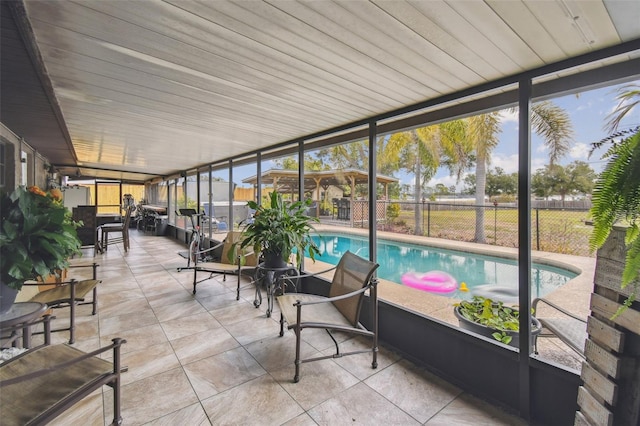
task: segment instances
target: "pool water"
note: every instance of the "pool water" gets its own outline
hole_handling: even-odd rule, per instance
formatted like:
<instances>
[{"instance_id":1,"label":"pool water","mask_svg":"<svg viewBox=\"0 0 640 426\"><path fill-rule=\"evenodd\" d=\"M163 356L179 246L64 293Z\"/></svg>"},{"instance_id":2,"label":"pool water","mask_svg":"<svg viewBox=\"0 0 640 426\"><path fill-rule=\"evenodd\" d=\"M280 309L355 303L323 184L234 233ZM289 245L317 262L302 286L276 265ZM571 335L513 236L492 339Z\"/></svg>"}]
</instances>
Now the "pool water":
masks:
<instances>
[{"instance_id":1,"label":"pool water","mask_svg":"<svg viewBox=\"0 0 640 426\"><path fill-rule=\"evenodd\" d=\"M401 284L401 276L408 272L422 273L434 270L444 271L452 275L459 283L465 282L471 293L476 286L492 284L504 287L513 287L516 292L518 285L518 266L515 260L501 258L398 242L389 240L377 239L377 255L380 266L377 271L377 277ZM334 234L323 234L313 237L320 250L320 256L316 256L316 260L336 265L344 253L348 250L368 259L368 240L358 236ZM543 296L574 278L577 274L560 268L538 264L532 264L532 298ZM455 292L447 295L468 298L468 293Z\"/></svg>"}]
</instances>

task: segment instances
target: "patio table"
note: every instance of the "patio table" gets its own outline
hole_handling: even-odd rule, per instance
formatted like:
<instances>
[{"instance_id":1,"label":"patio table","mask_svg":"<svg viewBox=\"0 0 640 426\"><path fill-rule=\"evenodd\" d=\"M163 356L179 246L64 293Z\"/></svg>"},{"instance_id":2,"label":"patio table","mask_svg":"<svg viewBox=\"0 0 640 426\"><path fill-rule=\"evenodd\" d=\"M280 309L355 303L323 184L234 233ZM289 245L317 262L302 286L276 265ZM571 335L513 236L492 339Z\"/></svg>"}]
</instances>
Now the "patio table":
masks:
<instances>
[{"instance_id":1,"label":"patio table","mask_svg":"<svg viewBox=\"0 0 640 426\"><path fill-rule=\"evenodd\" d=\"M0 315L0 330L7 329L22 325L22 344L23 348L30 348L31 344L31 332L30 328L31 322L42 316L48 305L37 302L18 302L13 304L8 311ZM3 339L8 338L10 343L14 346L16 341L20 336L14 332L7 336L2 336Z\"/></svg>"},{"instance_id":2,"label":"patio table","mask_svg":"<svg viewBox=\"0 0 640 426\"><path fill-rule=\"evenodd\" d=\"M287 283L295 286L294 279L297 283L297 278L299 274L298 270L292 265L288 265L284 267L268 267L261 263L256 268L255 272L254 283L256 287L254 305L257 309L262 303L262 296L260 286L264 285L267 292L267 307L266 316L270 317L273 310L274 297L276 293L283 294ZM291 277L281 280L279 278L284 275Z\"/></svg>"}]
</instances>

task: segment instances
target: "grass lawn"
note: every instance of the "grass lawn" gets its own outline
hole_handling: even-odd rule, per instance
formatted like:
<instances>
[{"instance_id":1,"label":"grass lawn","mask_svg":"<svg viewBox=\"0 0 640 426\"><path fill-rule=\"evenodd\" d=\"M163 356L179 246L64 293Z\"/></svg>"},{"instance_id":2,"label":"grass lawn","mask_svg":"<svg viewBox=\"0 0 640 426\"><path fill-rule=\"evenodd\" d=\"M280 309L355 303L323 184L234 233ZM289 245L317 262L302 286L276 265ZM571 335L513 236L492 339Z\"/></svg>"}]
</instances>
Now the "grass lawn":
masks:
<instances>
[{"instance_id":1,"label":"grass lawn","mask_svg":"<svg viewBox=\"0 0 640 426\"><path fill-rule=\"evenodd\" d=\"M585 256L591 256L588 247L588 240L592 227L585 225L588 212L584 211L538 209L532 211L531 231L532 249L560 253ZM420 218L423 230L423 235L440 238L465 241L473 241L475 236L475 224L476 216L475 209L469 206L456 206L455 210L433 209L420 214ZM517 248L518 224L517 210L512 208L487 208L485 212L484 225L486 243ZM413 233L415 229L414 211L401 210L399 217L394 220L390 230L400 232Z\"/></svg>"}]
</instances>

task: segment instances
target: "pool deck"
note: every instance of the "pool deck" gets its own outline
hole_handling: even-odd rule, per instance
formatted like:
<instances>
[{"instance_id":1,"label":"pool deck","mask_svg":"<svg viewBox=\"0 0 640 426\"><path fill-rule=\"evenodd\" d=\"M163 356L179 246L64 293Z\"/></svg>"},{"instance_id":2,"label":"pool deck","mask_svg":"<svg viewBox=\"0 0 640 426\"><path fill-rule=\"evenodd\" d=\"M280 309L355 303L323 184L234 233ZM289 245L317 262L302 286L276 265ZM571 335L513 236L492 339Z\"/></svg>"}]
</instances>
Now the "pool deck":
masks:
<instances>
[{"instance_id":1,"label":"pool deck","mask_svg":"<svg viewBox=\"0 0 640 426\"><path fill-rule=\"evenodd\" d=\"M581 317L586 319L589 314L589 304L595 270L595 258L536 251L532 251L532 262L563 268L578 274L577 276L544 297ZM414 289L381 279L378 293L380 298L413 311L456 326L458 322L453 313L453 306L458 300ZM512 259L517 259L517 249L489 245L377 231L378 238L407 243ZM557 338L539 338L538 343L539 357L574 370L580 370L582 359ZM367 237L368 230L318 225L314 228L319 232L336 232ZM328 266L320 261L310 265L308 261L305 267L310 272L321 271ZM547 314L544 310L545 306L540 306L540 314Z\"/></svg>"}]
</instances>

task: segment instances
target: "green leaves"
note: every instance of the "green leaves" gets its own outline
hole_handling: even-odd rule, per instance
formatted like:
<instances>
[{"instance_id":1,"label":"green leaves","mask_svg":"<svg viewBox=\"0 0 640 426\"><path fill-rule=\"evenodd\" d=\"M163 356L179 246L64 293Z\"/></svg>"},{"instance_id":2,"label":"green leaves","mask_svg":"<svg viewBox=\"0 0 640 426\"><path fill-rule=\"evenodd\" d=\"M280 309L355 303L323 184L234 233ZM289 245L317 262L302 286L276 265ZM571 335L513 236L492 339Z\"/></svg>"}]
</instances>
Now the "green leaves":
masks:
<instances>
[{"instance_id":1,"label":"green leaves","mask_svg":"<svg viewBox=\"0 0 640 426\"><path fill-rule=\"evenodd\" d=\"M80 253L80 243L70 213L63 204L36 188L18 187L12 194L2 194L1 207L2 226L0 230L0 261L2 282L14 288L20 289L24 281L51 274L68 266L67 258Z\"/></svg>"},{"instance_id":2,"label":"green leaves","mask_svg":"<svg viewBox=\"0 0 640 426\"><path fill-rule=\"evenodd\" d=\"M297 266L300 267L306 251L312 260L315 260L315 256L320 251L311 238L312 227L311 222L318 222L317 218L307 216L306 211L310 204L310 200L291 202L286 202L282 199L282 195L276 192L271 192L266 206L260 205L254 201L249 201L248 206L255 210L253 223L248 224L243 232L240 250L251 246L256 254L265 251L280 253L284 261L288 261L292 253L296 252ZM237 250L236 243L230 253L230 259L236 256Z\"/></svg>"},{"instance_id":3,"label":"green leaves","mask_svg":"<svg viewBox=\"0 0 640 426\"><path fill-rule=\"evenodd\" d=\"M628 226L625 238L627 249L626 261L621 284L622 288L639 278L640 272L640 211L640 130L632 135L613 145L602 157L608 159L607 165L597 180L592 200L592 208L590 212L593 219L594 228L589 240L591 250L595 250L602 246L607 239L613 226L619 221Z\"/></svg>"},{"instance_id":4,"label":"green leaves","mask_svg":"<svg viewBox=\"0 0 640 426\"><path fill-rule=\"evenodd\" d=\"M506 334L507 331L519 331L519 311L506 306L501 302L494 301L490 299L475 295L471 301L463 301L458 305L460 314L470 321L497 330L491 335L497 340L507 344L512 341L512 337Z\"/></svg>"}]
</instances>

